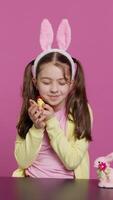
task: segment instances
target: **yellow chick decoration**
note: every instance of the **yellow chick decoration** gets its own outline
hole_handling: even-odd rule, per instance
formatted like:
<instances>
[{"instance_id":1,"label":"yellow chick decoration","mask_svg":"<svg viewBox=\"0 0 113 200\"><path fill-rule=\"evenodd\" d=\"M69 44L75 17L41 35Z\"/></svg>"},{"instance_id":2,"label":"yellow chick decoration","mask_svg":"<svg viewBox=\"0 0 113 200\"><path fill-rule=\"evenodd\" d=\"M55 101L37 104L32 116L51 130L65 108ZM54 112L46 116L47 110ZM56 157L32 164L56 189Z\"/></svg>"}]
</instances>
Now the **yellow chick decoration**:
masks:
<instances>
[{"instance_id":1,"label":"yellow chick decoration","mask_svg":"<svg viewBox=\"0 0 113 200\"><path fill-rule=\"evenodd\" d=\"M40 98L37 99L37 103L39 107L39 108L43 108L44 104L45 104L43 100Z\"/></svg>"}]
</instances>

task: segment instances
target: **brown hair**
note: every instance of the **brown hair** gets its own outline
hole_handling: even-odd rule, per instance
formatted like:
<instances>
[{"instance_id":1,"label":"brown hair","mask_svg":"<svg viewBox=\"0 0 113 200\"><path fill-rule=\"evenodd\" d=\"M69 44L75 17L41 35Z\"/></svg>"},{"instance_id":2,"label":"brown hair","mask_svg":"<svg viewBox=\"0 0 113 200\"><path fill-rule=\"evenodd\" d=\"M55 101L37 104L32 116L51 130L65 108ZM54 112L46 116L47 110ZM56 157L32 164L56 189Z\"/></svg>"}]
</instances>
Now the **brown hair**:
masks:
<instances>
[{"instance_id":1,"label":"brown hair","mask_svg":"<svg viewBox=\"0 0 113 200\"><path fill-rule=\"evenodd\" d=\"M81 63L76 59L74 57L73 59L77 66L77 70L75 75L73 88L70 93L67 99L66 109L68 114L72 114L70 115L73 116L73 120L75 123L75 132L77 136L78 139L86 137L85 138L90 141L92 140L91 133L91 117L89 112L88 103L85 86L85 80L83 71ZM69 118L69 115L68 116Z\"/></svg>"},{"instance_id":2,"label":"brown hair","mask_svg":"<svg viewBox=\"0 0 113 200\"><path fill-rule=\"evenodd\" d=\"M89 141L91 141L91 124L90 115L88 107L88 103L86 93L84 75L82 67L80 63L77 59L73 58L73 61L76 63L77 69L75 76L74 81L73 87L69 94L67 98L66 107L66 114L68 117L68 119L74 121L75 125L75 135L78 139L82 138L86 138ZM28 133L29 128L31 127L33 123L29 117L28 112L29 103L29 99L31 99L36 100L36 99L39 94L35 87L34 87L32 79L32 72L31 70L34 63L34 59L26 66L24 74L23 84L22 95L23 101L19 121L17 125L18 134L23 138L25 138L27 133ZM40 70L40 66L45 63L54 62L54 64L58 65L58 66L66 64L69 66L70 78L71 76L72 71L71 70L71 66L70 62L67 58L67 57L59 53L53 52L55 53L50 53L41 58L38 64L36 71L36 79ZM67 76L66 74L64 69L64 76L67 80ZM71 114L72 118L71 119L69 114Z\"/></svg>"}]
</instances>

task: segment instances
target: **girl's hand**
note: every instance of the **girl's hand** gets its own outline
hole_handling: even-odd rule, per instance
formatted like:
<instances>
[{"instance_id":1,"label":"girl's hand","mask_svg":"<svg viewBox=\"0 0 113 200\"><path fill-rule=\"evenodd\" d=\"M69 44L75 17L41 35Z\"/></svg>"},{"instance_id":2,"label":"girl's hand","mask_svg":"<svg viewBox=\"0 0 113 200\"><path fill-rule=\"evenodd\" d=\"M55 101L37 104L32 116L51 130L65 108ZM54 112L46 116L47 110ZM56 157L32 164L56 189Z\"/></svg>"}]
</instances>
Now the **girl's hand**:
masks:
<instances>
[{"instance_id":1,"label":"girl's hand","mask_svg":"<svg viewBox=\"0 0 113 200\"><path fill-rule=\"evenodd\" d=\"M45 117L46 122L48 120L54 116L54 112L53 108L49 105L48 104L44 104L43 109L44 107L43 114Z\"/></svg>"},{"instance_id":2,"label":"girl's hand","mask_svg":"<svg viewBox=\"0 0 113 200\"><path fill-rule=\"evenodd\" d=\"M44 109L40 108L42 109L39 108L37 104L34 100L30 100L30 106L28 110L28 113L30 118L33 122L35 127L38 128L45 128L45 124L46 126L44 119L45 121L45 116L43 114Z\"/></svg>"}]
</instances>

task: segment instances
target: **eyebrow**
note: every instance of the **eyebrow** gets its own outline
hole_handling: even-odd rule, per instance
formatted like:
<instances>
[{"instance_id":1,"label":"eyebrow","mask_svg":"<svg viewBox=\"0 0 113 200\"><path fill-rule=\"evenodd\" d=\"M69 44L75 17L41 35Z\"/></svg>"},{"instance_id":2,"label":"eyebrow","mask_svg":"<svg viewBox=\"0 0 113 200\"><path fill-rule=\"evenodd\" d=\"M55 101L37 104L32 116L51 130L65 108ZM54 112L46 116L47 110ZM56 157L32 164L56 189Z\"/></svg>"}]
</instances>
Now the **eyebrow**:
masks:
<instances>
[{"instance_id":1,"label":"eyebrow","mask_svg":"<svg viewBox=\"0 0 113 200\"><path fill-rule=\"evenodd\" d=\"M54 80L52 78L48 77L42 77L41 80L44 79ZM65 80L65 78L58 78L60 79L56 79L59 80Z\"/></svg>"}]
</instances>

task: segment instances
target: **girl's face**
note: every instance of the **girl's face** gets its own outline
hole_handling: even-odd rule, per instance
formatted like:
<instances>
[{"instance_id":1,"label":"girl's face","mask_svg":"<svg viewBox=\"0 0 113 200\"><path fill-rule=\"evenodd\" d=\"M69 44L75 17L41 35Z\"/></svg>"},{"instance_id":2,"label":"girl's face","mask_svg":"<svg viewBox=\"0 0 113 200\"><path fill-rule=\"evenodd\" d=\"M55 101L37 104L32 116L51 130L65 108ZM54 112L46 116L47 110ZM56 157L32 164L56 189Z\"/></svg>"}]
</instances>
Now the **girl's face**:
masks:
<instances>
[{"instance_id":1,"label":"girl's face","mask_svg":"<svg viewBox=\"0 0 113 200\"><path fill-rule=\"evenodd\" d=\"M65 106L66 99L72 86L72 83L70 82L70 77L69 79L69 81L65 80L63 70L59 67L55 66L51 61L50 63L44 64L41 65L39 74L38 75L37 81L36 85L40 95L43 99L43 100L54 108L54 110L58 110ZM70 66L66 65L66 76L69 77L71 76L69 74L69 67Z\"/></svg>"}]
</instances>

